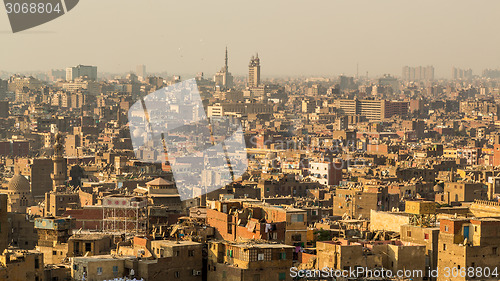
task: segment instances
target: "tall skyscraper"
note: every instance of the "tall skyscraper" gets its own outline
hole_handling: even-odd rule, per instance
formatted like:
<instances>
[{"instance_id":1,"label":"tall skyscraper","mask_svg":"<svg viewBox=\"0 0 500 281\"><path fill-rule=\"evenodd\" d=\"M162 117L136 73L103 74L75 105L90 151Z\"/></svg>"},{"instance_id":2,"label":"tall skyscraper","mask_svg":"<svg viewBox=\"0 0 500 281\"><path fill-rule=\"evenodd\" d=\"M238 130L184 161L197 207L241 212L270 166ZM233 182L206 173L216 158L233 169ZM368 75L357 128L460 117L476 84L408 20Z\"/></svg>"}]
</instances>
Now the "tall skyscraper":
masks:
<instances>
[{"instance_id":1,"label":"tall skyscraper","mask_svg":"<svg viewBox=\"0 0 500 281\"><path fill-rule=\"evenodd\" d=\"M252 56L252 57L249 64L249 70L248 87L259 87L260 85L260 60L257 53L256 53L256 57Z\"/></svg>"},{"instance_id":2,"label":"tall skyscraper","mask_svg":"<svg viewBox=\"0 0 500 281\"><path fill-rule=\"evenodd\" d=\"M403 80L408 81L430 81L434 80L434 67L432 66L424 66L426 67L420 66L416 67L404 66L402 70L402 76Z\"/></svg>"},{"instance_id":3,"label":"tall skyscraper","mask_svg":"<svg viewBox=\"0 0 500 281\"><path fill-rule=\"evenodd\" d=\"M71 81L77 78L82 77L88 77L88 79L95 81L97 80L97 67L95 66L91 66L79 65L75 67L70 67L66 69L66 79L67 81Z\"/></svg>"},{"instance_id":4,"label":"tall skyscraper","mask_svg":"<svg viewBox=\"0 0 500 281\"><path fill-rule=\"evenodd\" d=\"M464 69L453 67L452 70L452 79L456 80L457 79L472 79L473 75L472 69Z\"/></svg>"},{"instance_id":5,"label":"tall skyscraper","mask_svg":"<svg viewBox=\"0 0 500 281\"><path fill-rule=\"evenodd\" d=\"M142 77L143 79L146 78L147 74L146 70L146 66L144 65L137 65L136 70L136 74L138 77Z\"/></svg>"},{"instance_id":6,"label":"tall skyscraper","mask_svg":"<svg viewBox=\"0 0 500 281\"><path fill-rule=\"evenodd\" d=\"M220 68L222 69L214 75L214 81L216 86L227 88L231 88L233 85L233 77L229 71L228 68L228 51L226 46L225 57L225 63L224 67Z\"/></svg>"}]
</instances>

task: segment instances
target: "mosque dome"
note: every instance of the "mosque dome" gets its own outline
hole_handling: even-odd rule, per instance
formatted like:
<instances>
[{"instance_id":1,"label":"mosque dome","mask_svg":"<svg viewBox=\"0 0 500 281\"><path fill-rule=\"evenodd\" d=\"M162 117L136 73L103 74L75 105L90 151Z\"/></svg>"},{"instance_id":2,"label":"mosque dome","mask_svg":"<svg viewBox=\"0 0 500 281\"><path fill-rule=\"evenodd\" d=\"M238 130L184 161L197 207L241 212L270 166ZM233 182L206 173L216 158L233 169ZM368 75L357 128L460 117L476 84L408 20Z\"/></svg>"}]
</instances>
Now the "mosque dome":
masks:
<instances>
[{"instance_id":1,"label":"mosque dome","mask_svg":"<svg viewBox=\"0 0 500 281\"><path fill-rule=\"evenodd\" d=\"M13 192L30 192L30 182L23 176L19 174L17 174L9 181L8 186L8 191Z\"/></svg>"},{"instance_id":2,"label":"mosque dome","mask_svg":"<svg viewBox=\"0 0 500 281\"><path fill-rule=\"evenodd\" d=\"M437 184L436 184L433 189L434 189L434 192L439 193L444 191L444 189L441 185Z\"/></svg>"}]
</instances>

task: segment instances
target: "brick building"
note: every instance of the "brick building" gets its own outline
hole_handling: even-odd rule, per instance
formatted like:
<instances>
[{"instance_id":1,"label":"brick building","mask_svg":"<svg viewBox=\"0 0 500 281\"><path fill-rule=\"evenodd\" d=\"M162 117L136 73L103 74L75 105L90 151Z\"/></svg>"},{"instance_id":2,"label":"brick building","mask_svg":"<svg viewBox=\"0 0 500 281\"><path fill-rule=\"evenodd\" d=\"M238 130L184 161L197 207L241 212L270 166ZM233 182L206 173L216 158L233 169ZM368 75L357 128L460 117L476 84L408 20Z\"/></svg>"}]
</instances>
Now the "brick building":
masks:
<instances>
[{"instance_id":1,"label":"brick building","mask_svg":"<svg viewBox=\"0 0 500 281\"><path fill-rule=\"evenodd\" d=\"M288 245L304 246L307 241L307 211L294 208L287 208L259 203L245 202L242 200L226 200L228 201L216 202L214 208L207 208L207 223L216 228L216 237L231 241L238 241L242 239L260 239L284 243Z\"/></svg>"},{"instance_id":2,"label":"brick building","mask_svg":"<svg viewBox=\"0 0 500 281\"><path fill-rule=\"evenodd\" d=\"M273 280L292 280L289 271L292 266L294 247L282 244L255 243L253 242L248 243L220 242L209 242L208 249L208 272L207 274L208 280L218 281L229 280L252 280L256 281Z\"/></svg>"},{"instance_id":3,"label":"brick building","mask_svg":"<svg viewBox=\"0 0 500 281\"><path fill-rule=\"evenodd\" d=\"M476 279L487 280L498 280L498 275L493 277L494 270L497 269L497 274L500 261L500 253L497 246L500 245L500 219L482 218L480 219L442 219L440 223L440 229L438 249L438 268L440 272L445 272L445 268L456 269L456 270L472 268L481 268L481 272L484 276L467 275L463 276L458 275L447 277L443 274L439 274L437 280L472 280ZM488 267L490 274L485 278L487 269Z\"/></svg>"}]
</instances>

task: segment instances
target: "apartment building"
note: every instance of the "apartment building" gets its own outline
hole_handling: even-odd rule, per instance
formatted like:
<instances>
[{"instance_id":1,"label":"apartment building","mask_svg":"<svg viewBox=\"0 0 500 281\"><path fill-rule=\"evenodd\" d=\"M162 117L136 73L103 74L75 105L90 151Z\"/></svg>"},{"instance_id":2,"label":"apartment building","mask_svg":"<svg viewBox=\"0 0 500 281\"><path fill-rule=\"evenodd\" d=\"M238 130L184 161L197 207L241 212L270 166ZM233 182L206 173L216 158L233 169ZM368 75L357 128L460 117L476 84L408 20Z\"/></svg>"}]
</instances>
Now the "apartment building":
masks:
<instances>
[{"instance_id":1,"label":"apartment building","mask_svg":"<svg viewBox=\"0 0 500 281\"><path fill-rule=\"evenodd\" d=\"M221 238L225 240L232 241L259 239L282 243L289 245L300 246L306 245L307 239L307 213L305 210L289 207L276 206L260 203L244 202L244 200L227 200L220 202L215 202L213 208L207 208L207 223L216 228L216 238Z\"/></svg>"},{"instance_id":2,"label":"apartment building","mask_svg":"<svg viewBox=\"0 0 500 281\"><path fill-rule=\"evenodd\" d=\"M287 245L266 243L250 242L246 243L242 242L213 241L208 243L208 272L207 274L208 280L218 281L231 280L245 280L258 281L271 280L288 281L292 280L289 272L293 262L293 255L294 247Z\"/></svg>"},{"instance_id":3,"label":"apartment building","mask_svg":"<svg viewBox=\"0 0 500 281\"><path fill-rule=\"evenodd\" d=\"M500 242L500 220L489 218L458 219L451 218L449 219L441 219L440 224L440 230L438 248L438 268L440 273L436 280L446 280L454 281L459 280L498 280L498 266L500 263L500 253L498 249ZM468 272L468 268L474 268L474 274L453 274L454 271L460 273L462 269ZM448 267L452 273L448 277L444 274L447 269Z\"/></svg>"},{"instance_id":4,"label":"apartment building","mask_svg":"<svg viewBox=\"0 0 500 281\"><path fill-rule=\"evenodd\" d=\"M358 100L360 99L346 100L338 100L338 107L344 114L349 115L359 115L365 117L371 121L381 121L387 118L397 115L404 115L408 113L409 107L409 102L403 101L374 100Z\"/></svg>"}]
</instances>

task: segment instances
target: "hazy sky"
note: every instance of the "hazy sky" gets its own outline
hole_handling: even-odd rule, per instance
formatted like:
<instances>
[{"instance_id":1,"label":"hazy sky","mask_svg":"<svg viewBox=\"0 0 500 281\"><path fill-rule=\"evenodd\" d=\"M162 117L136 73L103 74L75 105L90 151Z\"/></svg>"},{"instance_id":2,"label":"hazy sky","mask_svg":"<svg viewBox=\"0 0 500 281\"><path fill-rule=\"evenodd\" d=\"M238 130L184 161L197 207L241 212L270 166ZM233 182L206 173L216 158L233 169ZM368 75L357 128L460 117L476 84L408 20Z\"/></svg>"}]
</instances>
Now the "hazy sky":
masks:
<instances>
[{"instance_id":1,"label":"hazy sky","mask_svg":"<svg viewBox=\"0 0 500 281\"><path fill-rule=\"evenodd\" d=\"M249 59L257 50L261 59L262 75L356 75L356 62L362 75L368 71L370 76L386 73L391 73L400 76L402 65L435 65L437 77L449 77L453 66L472 68L477 75L485 68L500 68L500 24L498 24L499 0L341 0L177 0L81 0L77 6L67 14L44 25L12 35L4 7L0 10L0 71L46 70L81 64L97 65L99 71L122 72L135 69L137 64L146 64L149 71L166 71L171 74L205 72L208 76L219 70L223 63L225 45L229 48L230 71L237 75L246 73Z\"/></svg>"}]
</instances>

